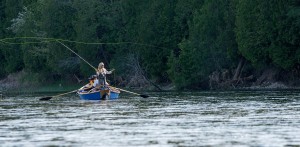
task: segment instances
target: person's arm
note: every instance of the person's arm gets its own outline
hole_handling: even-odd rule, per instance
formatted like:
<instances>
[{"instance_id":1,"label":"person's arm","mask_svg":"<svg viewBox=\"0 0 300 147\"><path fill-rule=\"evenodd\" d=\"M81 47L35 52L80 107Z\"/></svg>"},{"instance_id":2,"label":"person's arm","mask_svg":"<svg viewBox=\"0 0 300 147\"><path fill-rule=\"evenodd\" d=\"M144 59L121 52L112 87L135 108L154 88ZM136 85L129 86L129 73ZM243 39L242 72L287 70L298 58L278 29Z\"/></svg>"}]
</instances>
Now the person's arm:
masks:
<instances>
[{"instance_id":1,"label":"person's arm","mask_svg":"<svg viewBox=\"0 0 300 147\"><path fill-rule=\"evenodd\" d=\"M113 69L110 71L106 71L108 70L104 69L106 74L110 74L115 70Z\"/></svg>"}]
</instances>

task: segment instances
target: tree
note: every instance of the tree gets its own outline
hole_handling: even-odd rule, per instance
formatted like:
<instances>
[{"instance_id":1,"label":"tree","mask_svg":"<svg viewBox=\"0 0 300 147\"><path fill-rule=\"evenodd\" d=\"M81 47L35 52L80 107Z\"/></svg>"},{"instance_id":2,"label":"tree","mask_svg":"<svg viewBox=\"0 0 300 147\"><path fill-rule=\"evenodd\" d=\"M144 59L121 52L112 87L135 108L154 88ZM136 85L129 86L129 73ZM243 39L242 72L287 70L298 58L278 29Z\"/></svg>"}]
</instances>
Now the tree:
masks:
<instances>
[{"instance_id":1,"label":"tree","mask_svg":"<svg viewBox=\"0 0 300 147\"><path fill-rule=\"evenodd\" d=\"M5 68L6 64L7 64L5 59L4 52L5 46L4 48L4 43L0 42L0 78L4 77L6 74ZM6 21L5 16L5 0L0 0L0 22L4 22ZM5 27L4 23L0 23L0 38L5 38Z\"/></svg>"},{"instance_id":2,"label":"tree","mask_svg":"<svg viewBox=\"0 0 300 147\"><path fill-rule=\"evenodd\" d=\"M75 30L72 22L76 19L76 11L72 6L72 2L63 0L64 1L47 1L41 0L38 7L41 14L39 21L39 26L41 30L47 38L63 39L70 40L74 40L76 36ZM46 67L48 67L51 72L47 76L53 76L53 78L59 77L63 78L64 77L68 77L79 72L78 67L79 63L76 56L71 52L63 46L57 42L52 42L41 48L46 48L47 53L46 60ZM71 44L67 45L71 48L75 46Z\"/></svg>"},{"instance_id":3,"label":"tree","mask_svg":"<svg viewBox=\"0 0 300 147\"><path fill-rule=\"evenodd\" d=\"M1 46L2 53L4 56L5 69L6 73L11 73L19 71L23 69L24 65L22 58L22 55L23 53L19 45L9 45L5 44L7 45ZM3 21L2 28L2 37L6 38L11 37L13 36L9 29L10 25L13 23L12 20L17 17L19 13L22 9L23 3L16 0L10 0L12 1L7 1L1 2L2 8L4 8L4 14L1 15Z\"/></svg>"},{"instance_id":4,"label":"tree","mask_svg":"<svg viewBox=\"0 0 300 147\"><path fill-rule=\"evenodd\" d=\"M77 12L77 16L78 20L75 24L76 33L78 34L76 40L83 42L96 43L98 42L99 44L90 45L88 44L80 44L76 45L78 52L81 56L89 61L93 66L97 67L99 62L103 62L109 67L110 60L114 53L114 47L112 46L106 45L106 43L111 43L115 42L115 38L117 38L115 32L119 28L115 28L116 21L118 21L116 6L119 1L94 0L88 1L80 0L76 0L73 5ZM88 75L95 72L90 66L83 62L81 62L80 67L82 75Z\"/></svg>"},{"instance_id":5,"label":"tree","mask_svg":"<svg viewBox=\"0 0 300 147\"><path fill-rule=\"evenodd\" d=\"M300 45L300 32L299 34L300 28L300 3L293 0L285 1L281 0L283 1L271 2L269 4L272 12L271 16L271 24L275 27L272 27L274 34L272 39L272 43L270 44L269 51L270 57L275 65L279 66L284 69L287 70L299 68L300 60L300 53L299 49Z\"/></svg>"},{"instance_id":6,"label":"tree","mask_svg":"<svg viewBox=\"0 0 300 147\"><path fill-rule=\"evenodd\" d=\"M245 58L253 63L253 65L263 67L272 65L276 65L280 68L287 69L291 69L296 65L299 54L297 50L299 46L297 42L299 39L299 23L296 21L299 15L297 13L297 4L294 0L286 1L282 0L276 1L250 1L239 0L237 7L237 41L239 46L239 50Z\"/></svg>"},{"instance_id":7,"label":"tree","mask_svg":"<svg viewBox=\"0 0 300 147\"><path fill-rule=\"evenodd\" d=\"M180 44L179 66L180 70L179 74L173 80L176 84L178 88L187 87L206 87L208 82L208 77L213 71L220 70L232 67L232 63L227 51L229 49L235 49L236 51L235 35L233 31L234 27L234 22L228 18L234 17L234 14L230 11L232 6L230 0L220 2L216 0L205 1L200 10L196 10L193 14L193 18L189 25L189 35L188 39L182 41Z\"/></svg>"}]
</instances>

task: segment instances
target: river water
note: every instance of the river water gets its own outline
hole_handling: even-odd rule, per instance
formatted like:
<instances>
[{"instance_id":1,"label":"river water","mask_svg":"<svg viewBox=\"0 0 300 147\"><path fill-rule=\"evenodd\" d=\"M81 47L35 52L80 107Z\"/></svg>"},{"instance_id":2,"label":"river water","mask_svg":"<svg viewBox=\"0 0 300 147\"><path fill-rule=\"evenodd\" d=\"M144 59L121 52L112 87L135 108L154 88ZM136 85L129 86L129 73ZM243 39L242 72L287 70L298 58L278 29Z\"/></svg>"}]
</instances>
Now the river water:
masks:
<instances>
[{"instance_id":1,"label":"river water","mask_svg":"<svg viewBox=\"0 0 300 147\"><path fill-rule=\"evenodd\" d=\"M209 92L205 92L186 92L178 93L174 92L146 93L152 97L147 98L143 98L123 93L122 92L119 99L111 101L81 101L77 95L71 95L54 98L48 101L39 101L39 97L48 95L29 95L7 96L0 98L0 146L8 147L13 146L160 146L164 147L183 146L293 146L300 146L300 91L241 91Z\"/></svg>"}]
</instances>

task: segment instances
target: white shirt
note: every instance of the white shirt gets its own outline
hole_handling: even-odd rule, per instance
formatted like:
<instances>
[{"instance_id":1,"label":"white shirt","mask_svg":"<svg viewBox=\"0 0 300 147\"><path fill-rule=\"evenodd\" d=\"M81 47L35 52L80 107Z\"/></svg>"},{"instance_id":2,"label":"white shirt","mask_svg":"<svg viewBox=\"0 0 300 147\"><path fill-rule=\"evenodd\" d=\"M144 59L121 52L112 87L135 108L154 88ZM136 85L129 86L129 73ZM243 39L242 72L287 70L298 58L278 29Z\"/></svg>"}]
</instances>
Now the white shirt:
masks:
<instances>
[{"instance_id":1,"label":"white shirt","mask_svg":"<svg viewBox=\"0 0 300 147\"><path fill-rule=\"evenodd\" d=\"M93 85L95 88L99 83L98 79L95 79Z\"/></svg>"}]
</instances>

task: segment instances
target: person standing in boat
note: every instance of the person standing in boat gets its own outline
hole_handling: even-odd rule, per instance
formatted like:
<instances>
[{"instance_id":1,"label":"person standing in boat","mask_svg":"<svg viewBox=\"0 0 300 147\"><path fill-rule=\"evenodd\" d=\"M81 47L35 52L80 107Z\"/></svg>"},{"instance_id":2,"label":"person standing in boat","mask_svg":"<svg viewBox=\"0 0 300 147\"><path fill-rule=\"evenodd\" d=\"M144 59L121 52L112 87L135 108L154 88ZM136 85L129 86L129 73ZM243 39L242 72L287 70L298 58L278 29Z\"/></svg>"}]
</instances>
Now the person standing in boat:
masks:
<instances>
[{"instance_id":1,"label":"person standing in boat","mask_svg":"<svg viewBox=\"0 0 300 147\"><path fill-rule=\"evenodd\" d=\"M110 71L107 71L104 66L104 63L102 62L100 62L98 66L97 72L98 80L99 85L102 86L107 87L105 86L109 85L106 80L106 74L111 74L114 70L114 69Z\"/></svg>"}]
</instances>

